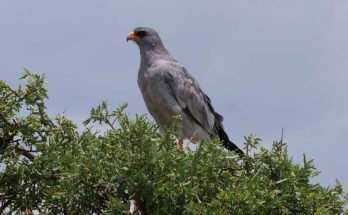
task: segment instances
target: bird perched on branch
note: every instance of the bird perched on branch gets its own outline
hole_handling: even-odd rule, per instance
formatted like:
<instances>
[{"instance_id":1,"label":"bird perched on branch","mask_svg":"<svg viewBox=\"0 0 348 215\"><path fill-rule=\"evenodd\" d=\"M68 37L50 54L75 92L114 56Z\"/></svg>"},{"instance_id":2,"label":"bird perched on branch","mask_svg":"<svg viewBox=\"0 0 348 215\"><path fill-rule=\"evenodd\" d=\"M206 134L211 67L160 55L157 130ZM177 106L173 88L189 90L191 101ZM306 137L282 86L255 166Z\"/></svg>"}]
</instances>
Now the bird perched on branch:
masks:
<instances>
[{"instance_id":1,"label":"bird perched on branch","mask_svg":"<svg viewBox=\"0 0 348 215\"><path fill-rule=\"evenodd\" d=\"M175 58L171 56L164 46L158 34L154 29L146 27L138 27L128 34L127 41L132 40L137 44L140 50L141 60L138 75L138 84L148 110L159 126L167 126L173 124L176 120L176 116L180 116L181 129L180 134L179 144L182 148L183 138L187 138L193 141L209 139L213 137L219 137L226 149L234 151L241 155L244 155L243 151L230 141L222 125L223 118L219 113L215 112L210 99L203 91L187 69L177 62Z\"/></svg>"}]
</instances>

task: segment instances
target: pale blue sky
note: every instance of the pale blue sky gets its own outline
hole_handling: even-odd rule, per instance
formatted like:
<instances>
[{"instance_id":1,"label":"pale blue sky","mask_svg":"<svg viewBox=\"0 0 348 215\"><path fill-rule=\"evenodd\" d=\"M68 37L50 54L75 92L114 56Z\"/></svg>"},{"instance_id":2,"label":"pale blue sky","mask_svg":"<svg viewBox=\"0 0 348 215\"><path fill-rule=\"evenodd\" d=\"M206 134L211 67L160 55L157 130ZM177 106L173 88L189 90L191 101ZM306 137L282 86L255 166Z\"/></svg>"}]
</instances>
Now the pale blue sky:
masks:
<instances>
[{"instance_id":1,"label":"pale blue sky","mask_svg":"<svg viewBox=\"0 0 348 215\"><path fill-rule=\"evenodd\" d=\"M48 103L49 112L53 115L63 111L71 118L80 122L88 116L90 108L106 99L112 105L129 103L128 113L147 113L136 82L139 60L139 50L134 44L126 42L126 36L135 26L148 26L157 29L170 52L191 71L207 94L211 97L214 106L225 118L225 127L232 140L240 145L245 135L254 134L263 139L266 147L270 146L271 140L280 139L281 127L285 127L285 139L288 143L289 151L296 161L301 161L303 153L314 159L317 166L323 173L314 180L326 185L333 185L336 177L348 187L348 96L348 59L348 1L342 0L265 0L203 1L125 1L105 0L101 1L77 0L72 1L64 0L57 1L37 0L30 1L0 0L0 78L16 86L23 67L38 73L45 73L48 81L50 99Z\"/></svg>"}]
</instances>

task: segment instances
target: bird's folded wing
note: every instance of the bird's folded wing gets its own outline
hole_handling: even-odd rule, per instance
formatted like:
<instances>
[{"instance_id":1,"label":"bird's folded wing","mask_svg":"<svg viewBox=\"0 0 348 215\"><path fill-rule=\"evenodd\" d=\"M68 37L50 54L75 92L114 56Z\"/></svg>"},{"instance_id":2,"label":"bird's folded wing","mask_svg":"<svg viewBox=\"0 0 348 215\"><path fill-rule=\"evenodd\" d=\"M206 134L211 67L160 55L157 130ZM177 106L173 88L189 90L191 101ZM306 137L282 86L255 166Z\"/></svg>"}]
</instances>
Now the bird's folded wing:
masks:
<instances>
[{"instance_id":1,"label":"bird's folded wing","mask_svg":"<svg viewBox=\"0 0 348 215\"><path fill-rule=\"evenodd\" d=\"M185 68L178 64L179 63L174 62L165 66L168 68L162 68L162 70L165 82L168 86L172 94L176 99L183 110L188 111L195 121L199 123L205 130L211 134L214 134L215 116L214 118L215 113L210 101L209 97L202 91L199 85ZM218 114L219 119L217 120L221 121L222 117Z\"/></svg>"}]
</instances>

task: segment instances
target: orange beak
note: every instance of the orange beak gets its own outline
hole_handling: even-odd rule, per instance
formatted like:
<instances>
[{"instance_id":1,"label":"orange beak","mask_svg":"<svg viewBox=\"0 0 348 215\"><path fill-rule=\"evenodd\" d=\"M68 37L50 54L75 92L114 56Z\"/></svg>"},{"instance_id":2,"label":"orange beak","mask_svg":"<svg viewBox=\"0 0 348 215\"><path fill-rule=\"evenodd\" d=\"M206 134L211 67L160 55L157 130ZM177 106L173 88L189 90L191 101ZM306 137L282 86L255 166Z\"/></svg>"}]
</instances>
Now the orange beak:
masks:
<instances>
[{"instance_id":1,"label":"orange beak","mask_svg":"<svg viewBox=\"0 0 348 215\"><path fill-rule=\"evenodd\" d=\"M139 38L133 31L129 33L127 37L127 43L130 39L131 40L135 42L136 42L140 39Z\"/></svg>"}]
</instances>

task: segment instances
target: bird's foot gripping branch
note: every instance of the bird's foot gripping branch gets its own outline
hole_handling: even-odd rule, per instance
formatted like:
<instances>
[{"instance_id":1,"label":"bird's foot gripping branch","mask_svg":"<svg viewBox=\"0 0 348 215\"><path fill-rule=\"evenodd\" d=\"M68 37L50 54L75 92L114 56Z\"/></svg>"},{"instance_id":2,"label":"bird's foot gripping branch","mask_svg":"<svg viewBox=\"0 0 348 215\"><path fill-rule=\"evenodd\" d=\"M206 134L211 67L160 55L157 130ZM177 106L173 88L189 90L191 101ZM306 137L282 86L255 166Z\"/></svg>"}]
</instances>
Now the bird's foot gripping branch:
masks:
<instances>
[{"instance_id":1,"label":"bird's foot gripping branch","mask_svg":"<svg viewBox=\"0 0 348 215\"><path fill-rule=\"evenodd\" d=\"M242 158L232 152L225 150L218 139L202 143L194 151L189 148L179 151L175 148L177 126L170 127L161 136L158 131L158 126L151 122L143 115L129 118L124 112L125 105L110 111L106 102L91 110L90 118L85 121L85 127L77 129L76 124L61 114L51 119L47 114L45 103L48 96L43 77L26 71L23 77L26 82L25 86L13 90L4 80L0 82L0 191L0 213L38 211L44 214L126 214L131 210L144 214L343 214L347 196L339 182L332 188L326 188L310 182L311 178L319 174L312 161L304 158L301 164L294 163L287 151L285 143L274 142L270 150L261 146L260 140L254 137L247 137L244 146L247 155ZM95 126L104 125L103 132L97 132Z\"/></svg>"}]
</instances>

